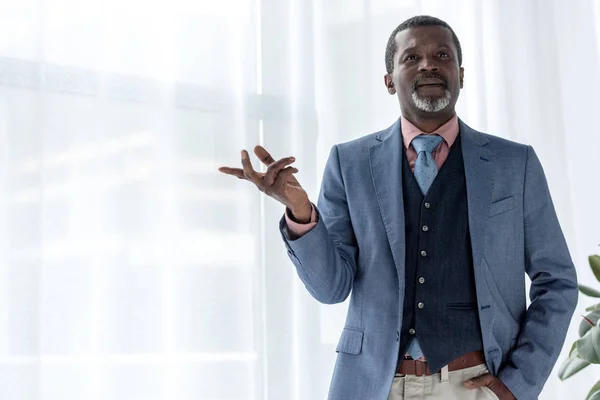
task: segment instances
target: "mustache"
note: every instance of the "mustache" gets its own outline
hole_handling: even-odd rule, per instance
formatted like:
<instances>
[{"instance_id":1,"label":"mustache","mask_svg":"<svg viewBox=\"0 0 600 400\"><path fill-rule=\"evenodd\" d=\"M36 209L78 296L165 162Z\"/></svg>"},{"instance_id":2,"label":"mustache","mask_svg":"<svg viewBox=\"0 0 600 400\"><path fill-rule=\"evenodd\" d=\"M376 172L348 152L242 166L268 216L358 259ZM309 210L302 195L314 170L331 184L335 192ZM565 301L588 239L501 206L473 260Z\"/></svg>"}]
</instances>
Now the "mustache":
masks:
<instances>
[{"instance_id":1,"label":"mustache","mask_svg":"<svg viewBox=\"0 0 600 400\"><path fill-rule=\"evenodd\" d=\"M449 83L447 79L443 76L439 74L435 73L427 73L419 75L413 80L413 91L416 91L417 87L423 80L430 79L437 79L443 82L444 86L446 89L449 87Z\"/></svg>"}]
</instances>

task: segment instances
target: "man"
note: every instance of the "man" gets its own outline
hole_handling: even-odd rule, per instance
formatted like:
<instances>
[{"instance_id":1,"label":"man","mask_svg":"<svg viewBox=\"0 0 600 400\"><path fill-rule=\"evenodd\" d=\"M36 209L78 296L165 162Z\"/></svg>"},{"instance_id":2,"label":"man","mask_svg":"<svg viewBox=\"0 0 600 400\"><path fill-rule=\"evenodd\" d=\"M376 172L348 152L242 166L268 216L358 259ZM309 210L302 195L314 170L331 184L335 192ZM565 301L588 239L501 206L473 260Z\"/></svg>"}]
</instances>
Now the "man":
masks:
<instances>
[{"instance_id":1,"label":"man","mask_svg":"<svg viewBox=\"0 0 600 400\"><path fill-rule=\"evenodd\" d=\"M280 223L283 241L303 283L314 298L325 304L342 303L352 291L346 322L337 347L338 355L328 398L333 400L436 399L503 399L536 400L559 355L577 300L577 276L552 203L543 169L532 147L473 130L458 118L454 109L464 78L460 43L450 25L434 17L420 16L409 19L395 29L387 46L385 83L388 93L399 98L401 117L387 129L333 147L326 165L317 206L312 203L293 175L292 156L276 161L259 145L254 152L268 168L265 174L253 171L247 152L242 151L243 169L221 167L221 171L255 183L260 190L286 205L286 212ZM525 273L531 278L530 305L526 310Z\"/></svg>"}]
</instances>

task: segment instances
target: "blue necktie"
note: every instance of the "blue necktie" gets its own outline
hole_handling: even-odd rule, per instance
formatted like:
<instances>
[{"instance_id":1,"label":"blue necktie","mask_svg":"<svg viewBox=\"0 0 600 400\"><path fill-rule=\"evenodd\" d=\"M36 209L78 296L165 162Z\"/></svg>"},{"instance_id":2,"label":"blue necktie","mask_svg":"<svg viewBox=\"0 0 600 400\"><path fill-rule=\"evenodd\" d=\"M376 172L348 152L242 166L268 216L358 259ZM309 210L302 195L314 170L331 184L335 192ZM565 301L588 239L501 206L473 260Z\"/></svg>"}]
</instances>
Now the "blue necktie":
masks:
<instances>
[{"instance_id":1,"label":"blue necktie","mask_svg":"<svg viewBox=\"0 0 600 400\"><path fill-rule=\"evenodd\" d=\"M423 194L425 195L437 175L437 167L434 159L432 153L439 145L443 139L440 135L419 135L413 139L411 143L418 155L416 161L414 171L414 175Z\"/></svg>"},{"instance_id":2,"label":"blue necktie","mask_svg":"<svg viewBox=\"0 0 600 400\"><path fill-rule=\"evenodd\" d=\"M413 139L411 143L417 153L417 159L415 164L414 173L415 178L424 196L430 187L436 176L438 171L432 153L439 145L443 139L440 135L419 135ZM415 336L410 343L407 351L413 359L418 359L424 355L417 339Z\"/></svg>"}]
</instances>

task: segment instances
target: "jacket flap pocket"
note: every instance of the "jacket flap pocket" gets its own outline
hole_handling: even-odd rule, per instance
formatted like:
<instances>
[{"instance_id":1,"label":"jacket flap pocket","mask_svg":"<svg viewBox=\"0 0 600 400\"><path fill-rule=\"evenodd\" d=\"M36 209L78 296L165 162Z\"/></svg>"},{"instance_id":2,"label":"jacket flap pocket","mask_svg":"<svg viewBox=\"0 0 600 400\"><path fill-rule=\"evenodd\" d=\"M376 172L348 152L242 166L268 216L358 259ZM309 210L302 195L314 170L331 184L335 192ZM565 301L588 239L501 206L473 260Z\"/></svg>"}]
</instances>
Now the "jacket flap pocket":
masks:
<instances>
[{"instance_id":1,"label":"jacket flap pocket","mask_svg":"<svg viewBox=\"0 0 600 400\"><path fill-rule=\"evenodd\" d=\"M362 346L363 336L363 331L355 328L350 328L344 327L340 339L336 348L336 352L341 352L351 354L359 354L361 350Z\"/></svg>"},{"instance_id":2,"label":"jacket flap pocket","mask_svg":"<svg viewBox=\"0 0 600 400\"><path fill-rule=\"evenodd\" d=\"M488 216L490 217L510 210L514 208L515 206L514 196L512 196L507 198L497 201L493 203L489 206L489 212Z\"/></svg>"}]
</instances>

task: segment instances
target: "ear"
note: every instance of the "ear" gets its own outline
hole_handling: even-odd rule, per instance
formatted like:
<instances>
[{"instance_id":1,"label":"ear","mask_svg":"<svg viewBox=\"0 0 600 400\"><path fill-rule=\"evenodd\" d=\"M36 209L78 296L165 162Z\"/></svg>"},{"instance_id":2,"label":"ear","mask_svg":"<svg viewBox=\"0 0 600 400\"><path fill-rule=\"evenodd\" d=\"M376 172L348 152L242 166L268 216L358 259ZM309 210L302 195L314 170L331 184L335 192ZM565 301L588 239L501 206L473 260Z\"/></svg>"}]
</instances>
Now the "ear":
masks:
<instances>
[{"instance_id":1,"label":"ear","mask_svg":"<svg viewBox=\"0 0 600 400\"><path fill-rule=\"evenodd\" d=\"M386 74L384 77L384 82L386 87L389 94L392 95L396 94L396 90L394 85L392 77L390 74Z\"/></svg>"},{"instance_id":2,"label":"ear","mask_svg":"<svg viewBox=\"0 0 600 400\"><path fill-rule=\"evenodd\" d=\"M464 85L464 68L462 67L460 67L460 88L462 89Z\"/></svg>"}]
</instances>

